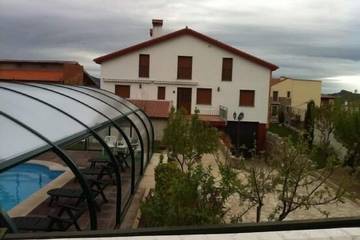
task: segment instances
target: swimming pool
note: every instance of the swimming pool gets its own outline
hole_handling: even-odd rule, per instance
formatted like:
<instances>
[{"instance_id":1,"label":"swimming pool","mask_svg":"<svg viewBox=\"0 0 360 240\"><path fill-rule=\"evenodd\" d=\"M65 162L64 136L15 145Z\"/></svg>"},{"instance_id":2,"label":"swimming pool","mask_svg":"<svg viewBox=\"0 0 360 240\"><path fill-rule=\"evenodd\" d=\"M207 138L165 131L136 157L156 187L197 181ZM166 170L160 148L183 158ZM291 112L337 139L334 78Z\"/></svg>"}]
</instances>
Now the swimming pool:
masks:
<instances>
[{"instance_id":1,"label":"swimming pool","mask_svg":"<svg viewBox=\"0 0 360 240\"><path fill-rule=\"evenodd\" d=\"M0 174L0 204L2 209L6 211L11 209L44 186L64 172L62 171L55 171L51 170L47 167L42 165L30 163L25 163L14 167Z\"/></svg>"}]
</instances>

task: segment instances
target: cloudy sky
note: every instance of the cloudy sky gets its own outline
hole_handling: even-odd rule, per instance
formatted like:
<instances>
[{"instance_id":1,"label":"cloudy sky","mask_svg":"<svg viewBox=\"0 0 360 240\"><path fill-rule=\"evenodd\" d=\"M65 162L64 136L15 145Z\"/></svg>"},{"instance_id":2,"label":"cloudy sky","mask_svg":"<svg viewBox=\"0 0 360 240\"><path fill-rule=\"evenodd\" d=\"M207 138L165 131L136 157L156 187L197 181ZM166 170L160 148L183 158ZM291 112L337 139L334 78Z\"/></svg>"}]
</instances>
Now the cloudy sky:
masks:
<instances>
[{"instance_id":1,"label":"cloudy sky","mask_svg":"<svg viewBox=\"0 0 360 240\"><path fill-rule=\"evenodd\" d=\"M21 59L75 60L83 64L90 73L99 76L100 66L92 62L94 58L148 39L148 32L153 18L165 19L164 27L171 31L187 26L278 65L280 69L274 72L274 76L288 76L309 79L320 79L324 81L323 92L332 92L342 89L352 90L360 88L360 0L238 0L221 1L215 0L178 0L174 1L166 0L56 0L0 0L0 58Z\"/></svg>"}]
</instances>

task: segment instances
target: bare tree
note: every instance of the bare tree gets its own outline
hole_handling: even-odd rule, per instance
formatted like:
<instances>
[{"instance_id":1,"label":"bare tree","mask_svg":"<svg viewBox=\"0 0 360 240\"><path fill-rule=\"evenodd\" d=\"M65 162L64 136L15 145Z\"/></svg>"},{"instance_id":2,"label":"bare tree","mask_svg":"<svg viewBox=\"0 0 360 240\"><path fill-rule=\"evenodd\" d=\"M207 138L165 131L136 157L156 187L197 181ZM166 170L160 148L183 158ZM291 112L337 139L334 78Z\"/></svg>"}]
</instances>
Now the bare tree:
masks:
<instances>
[{"instance_id":1,"label":"bare tree","mask_svg":"<svg viewBox=\"0 0 360 240\"><path fill-rule=\"evenodd\" d=\"M246 180L246 182L240 182L238 190L241 208L245 206L245 210L237 218L242 217L252 209L256 207L256 222L261 221L262 211L263 207L267 205L266 198L273 194L277 200L276 205L272 212L266 217L270 220L282 221L291 213L299 209L307 209L316 208L323 214L327 215L328 213L321 210L321 206L338 202L342 202L345 194L344 188L341 185L335 188L329 187L329 180L333 173L334 165L336 161L329 159L329 164L325 167L321 169L316 168L316 167L308 156L309 150L308 144L304 140L297 143L296 147L287 141L283 142L275 152L269 158L268 164L254 164L254 158L248 161L244 162L244 165L240 167L241 178Z\"/></svg>"},{"instance_id":2,"label":"bare tree","mask_svg":"<svg viewBox=\"0 0 360 240\"><path fill-rule=\"evenodd\" d=\"M304 209L317 208L323 205L340 202L343 202L343 198L345 193L344 189L341 184L338 187L334 188L329 187L329 180L333 173L335 160L333 156L328 161L328 165L322 169L318 169L309 158L307 154L309 150L307 145L300 141L295 147L286 142L283 143L277 156L273 158L273 166L277 172L276 187L275 192L277 196L278 202L275 208L268 219L282 221L291 213L299 209ZM322 212L323 214L327 214L326 212Z\"/></svg>"}]
</instances>

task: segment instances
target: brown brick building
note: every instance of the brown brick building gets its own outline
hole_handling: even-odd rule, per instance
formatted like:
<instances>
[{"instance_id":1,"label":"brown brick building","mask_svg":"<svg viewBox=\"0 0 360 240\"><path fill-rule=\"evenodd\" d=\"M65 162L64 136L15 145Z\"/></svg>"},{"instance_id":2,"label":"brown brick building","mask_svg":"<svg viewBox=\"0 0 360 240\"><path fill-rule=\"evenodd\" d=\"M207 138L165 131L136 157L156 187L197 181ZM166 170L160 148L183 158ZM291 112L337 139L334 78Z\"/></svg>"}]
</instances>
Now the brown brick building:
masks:
<instances>
[{"instance_id":1,"label":"brown brick building","mask_svg":"<svg viewBox=\"0 0 360 240\"><path fill-rule=\"evenodd\" d=\"M77 62L73 61L59 61L37 60L0 60L0 80L8 80L39 82L54 83L58 83L72 85L83 85L97 87L99 86L98 79L92 76L85 71L83 66Z\"/></svg>"}]
</instances>

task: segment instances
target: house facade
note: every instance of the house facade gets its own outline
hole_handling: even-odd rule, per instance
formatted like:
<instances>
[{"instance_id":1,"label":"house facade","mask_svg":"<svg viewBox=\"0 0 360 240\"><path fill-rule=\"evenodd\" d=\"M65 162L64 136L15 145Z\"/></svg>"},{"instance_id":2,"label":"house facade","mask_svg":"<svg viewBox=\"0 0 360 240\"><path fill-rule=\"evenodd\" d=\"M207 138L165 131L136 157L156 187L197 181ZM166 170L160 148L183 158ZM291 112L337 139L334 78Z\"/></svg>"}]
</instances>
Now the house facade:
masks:
<instances>
[{"instance_id":1,"label":"house facade","mask_svg":"<svg viewBox=\"0 0 360 240\"><path fill-rule=\"evenodd\" d=\"M268 121L269 91L271 75L278 67L274 65L186 27L178 31L166 34L162 28L162 20L153 20L153 27L150 32L151 39L142 43L96 58L95 62L101 65L101 88L111 91L125 98L147 100L171 101L176 109L182 108L188 113L192 114L196 111L209 122L223 120L223 126L229 134L236 138L236 131L249 135L256 135L261 142L264 137ZM251 131L241 130L250 126Z\"/></svg>"},{"instance_id":2,"label":"house facade","mask_svg":"<svg viewBox=\"0 0 360 240\"><path fill-rule=\"evenodd\" d=\"M277 122L280 111L282 111L291 118L297 118L299 122L304 120L305 114L307 107L307 103L312 100L314 101L316 106L320 106L321 100L321 80L314 80L294 79L285 77L281 77L277 79L272 79L271 84L271 118L273 122Z\"/></svg>"}]
</instances>

